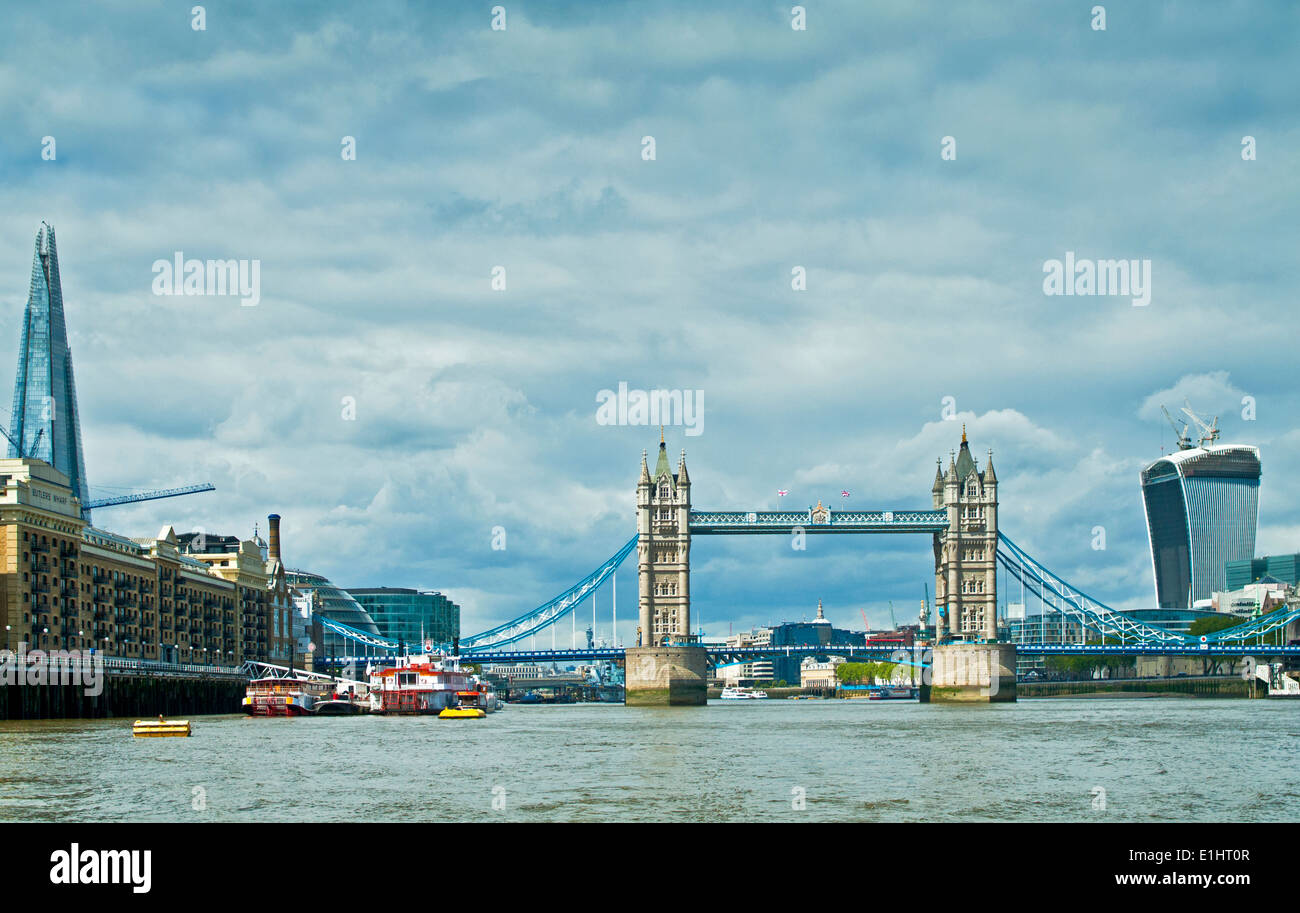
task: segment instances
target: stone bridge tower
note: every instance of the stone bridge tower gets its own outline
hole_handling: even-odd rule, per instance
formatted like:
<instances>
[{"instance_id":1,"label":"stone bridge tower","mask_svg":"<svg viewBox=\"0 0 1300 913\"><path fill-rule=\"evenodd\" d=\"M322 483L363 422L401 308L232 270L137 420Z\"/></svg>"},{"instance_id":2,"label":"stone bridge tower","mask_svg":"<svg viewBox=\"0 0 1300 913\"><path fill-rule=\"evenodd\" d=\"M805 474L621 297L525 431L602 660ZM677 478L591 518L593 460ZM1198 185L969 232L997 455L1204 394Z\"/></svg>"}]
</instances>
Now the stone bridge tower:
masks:
<instances>
[{"instance_id":1,"label":"stone bridge tower","mask_svg":"<svg viewBox=\"0 0 1300 913\"><path fill-rule=\"evenodd\" d=\"M639 615L638 646L657 647L667 642L682 643L690 636L690 483L683 449L677 472L672 474L662 432L656 467L651 475L644 451L637 493L638 564L639 576Z\"/></svg>"},{"instance_id":2,"label":"stone bridge tower","mask_svg":"<svg viewBox=\"0 0 1300 913\"><path fill-rule=\"evenodd\" d=\"M998 542L997 513L998 509L997 482L990 451L984 470L980 471L970 451L964 426L960 448L945 474L938 466L932 492L934 509L947 509L948 526L934 537L936 576L935 588L936 638L939 642L997 641L996 553Z\"/></svg>"}]
</instances>

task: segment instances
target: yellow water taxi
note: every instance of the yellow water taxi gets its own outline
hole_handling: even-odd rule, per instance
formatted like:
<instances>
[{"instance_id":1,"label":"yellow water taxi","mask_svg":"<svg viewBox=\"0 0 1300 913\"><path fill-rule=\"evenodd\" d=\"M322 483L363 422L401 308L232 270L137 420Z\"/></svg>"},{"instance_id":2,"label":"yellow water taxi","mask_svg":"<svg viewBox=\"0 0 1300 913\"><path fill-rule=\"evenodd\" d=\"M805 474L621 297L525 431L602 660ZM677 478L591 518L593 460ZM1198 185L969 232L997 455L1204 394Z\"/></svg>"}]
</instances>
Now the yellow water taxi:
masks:
<instances>
[{"instance_id":1,"label":"yellow water taxi","mask_svg":"<svg viewBox=\"0 0 1300 913\"><path fill-rule=\"evenodd\" d=\"M437 716L441 719L458 719L481 718L486 717L486 712L482 709L466 707L449 707L442 710Z\"/></svg>"}]
</instances>

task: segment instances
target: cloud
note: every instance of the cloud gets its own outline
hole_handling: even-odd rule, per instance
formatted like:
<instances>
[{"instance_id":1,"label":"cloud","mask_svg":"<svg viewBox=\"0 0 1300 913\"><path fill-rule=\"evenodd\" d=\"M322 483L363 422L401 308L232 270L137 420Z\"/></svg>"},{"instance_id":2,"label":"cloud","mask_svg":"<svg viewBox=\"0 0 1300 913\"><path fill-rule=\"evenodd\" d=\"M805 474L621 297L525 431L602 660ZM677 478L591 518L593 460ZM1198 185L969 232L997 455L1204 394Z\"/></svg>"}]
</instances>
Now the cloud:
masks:
<instances>
[{"instance_id":1,"label":"cloud","mask_svg":"<svg viewBox=\"0 0 1300 913\"><path fill-rule=\"evenodd\" d=\"M1152 590L1136 473L1171 441L1158 404L1220 416L1225 435L1263 447L1262 544L1288 549L1299 459L1293 443L1300 400L1284 341L1261 330L1291 321L1299 136L1288 107L1300 65L1290 50L1294 11L1232 7L1211 18L1143 7L1103 37L1029 1L994 17L939 1L810 9L808 32L791 31L786 11L733 4L704 13L683 2L510 10L508 31L492 32L485 10L382 1L367 8L209 11L207 32L192 32L186 9L52 5L12 11L0 43L0 344L0 377L11 376L36 227L43 218L57 226L91 485L152 488L211 478L217 493L99 512L96 521L128 534L152 533L164 523L246 535L268 512L282 513L289 560L345 584L442 588L462 599L467 632L538 605L588 572L631 536L637 461L657 430L596 423L595 392L618 386L704 390L705 434L666 429L673 452L685 445L700 507L755 508L853 493L852 505L926 506L936 461L958 445L963 421L980 462L991 447L1002 487L1002 529L1063 575L1115 605L1142 605ZM694 596L708 632L813 612L818 597L841 625L916 603L933 570L928 541L824 539L800 556L778 539L700 542ZM192 256L261 259L263 302L153 297L149 264L178 250ZM1041 263L1064 254L1153 259L1153 302L1043 296ZM625 569L620 627L631 638L636 582ZM56 135L59 160L42 162L37 139ZM1240 137L1258 136L1259 160L1241 161ZM942 136L957 137L957 161L939 159ZM357 161L340 159L341 137L357 138ZM505 552L489 547L494 525L509 530ZM641 136L656 137L657 160L641 159ZM1108 550L1090 548L1093 526L1107 528ZM1245 394L1257 399L1257 421L1239 416ZM807 269L807 290L791 289L792 267ZM489 285L496 265L509 277L505 292Z\"/></svg>"},{"instance_id":2,"label":"cloud","mask_svg":"<svg viewBox=\"0 0 1300 913\"><path fill-rule=\"evenodd\" d=\"M1216 415L1237 411L1241 408L1244 391L1231 384L1227 369L1206 373L1184 375L1170 387L1152 394L1145 399L1137 413L1138 417L1155 421L1163 418L1162 406L1166 406L1177 421L1185 421L1182 403L1187 402L1194 411L1203 418L1209 420Z\"/></svg>"}]
</instances>

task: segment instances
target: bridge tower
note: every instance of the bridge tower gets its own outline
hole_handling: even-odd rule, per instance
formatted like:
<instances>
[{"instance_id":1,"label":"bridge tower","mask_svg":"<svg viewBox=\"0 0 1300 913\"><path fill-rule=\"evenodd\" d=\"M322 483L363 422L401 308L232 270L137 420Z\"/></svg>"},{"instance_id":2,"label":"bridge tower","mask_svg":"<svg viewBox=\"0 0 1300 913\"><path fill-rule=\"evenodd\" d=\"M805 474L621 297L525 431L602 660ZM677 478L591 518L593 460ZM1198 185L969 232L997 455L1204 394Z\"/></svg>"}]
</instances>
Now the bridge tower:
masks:
<instances>
[{"instance_id":1,"label":"bridge tower","mask_svg":"<svg viewBox=\"0 0 1300 913\"><path fill-rule=\"evenodd\" d=\"M667 642L683 643L690 635L690 483L683 450L676 474L672 473L662 432L656 467L651 475L644 450L637 492L638 567L639 575L639 646L660 646Z\"/></svg>"},{"instance_id":2,"label":"bridge tower","mask_svg":"<svg viewBox=\"0 0 1300 913\"><path fill-rule=\"evenodd\" d=\"M629 705L704 705L707 701L707 649L690 641L690 483L683 450L676 474L672 473L662 432L657 462L652 475L644 451L637 491L639 622L637 646L626 649L625 703Z\"/></svg>"},{"instance_id":3,"label":"bridge tower","mask_svg":"<svg viewBox=\"0 0 1300 913\"><path fill-rule=\"evenodd\" d=\"M948 510L948 527L934 537L936 569L936 639L941 642L997 641L996 549L998 544L997 521L998 502L996 477L990 450L984 470L980 471L971 454L964 425L960 448L955 458L951 455L946 474L938 466L932 492L934 508Z\"/></svg>"}]
</instances>

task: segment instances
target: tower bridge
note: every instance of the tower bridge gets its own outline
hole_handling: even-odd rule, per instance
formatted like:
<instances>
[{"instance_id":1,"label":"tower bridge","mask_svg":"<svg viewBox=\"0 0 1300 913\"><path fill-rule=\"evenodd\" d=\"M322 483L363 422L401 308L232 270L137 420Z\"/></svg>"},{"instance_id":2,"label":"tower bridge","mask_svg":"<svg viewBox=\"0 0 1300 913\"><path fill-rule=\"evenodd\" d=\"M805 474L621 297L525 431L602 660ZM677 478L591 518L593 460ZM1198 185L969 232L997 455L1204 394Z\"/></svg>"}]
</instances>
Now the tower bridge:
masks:
<instances>
[{"instance_id":1,"label":"tower bridge","mask_svg":"<svg viewBox=\"0 0 1300 913\"><path fill-rule=\"evenodd\" d=\"M929 506L874 510L834 510L819 503L803 511L712 511L694 509L684 451L674 472L662 436L653 473L644 450L636 491L636 535L589 575L534 610L460 641L462 656L477 662L626 661L629 703L703 703L709 665L800 651L823 656L828 648L754 647L739 650L701 642L690 633L690 566L692 538L712 535L930 534L935 573L935 642L900 658L897 648L835 646L834 653L913 663L930 667L930 699L1015 700L1015 651L1041 655L1106 654L1256 656L1300 656L1300 647L1286 643L1300 634L1300 607L1285 607L1202 638L1192 638L1135 620L1086 594L1046 568L998 529L998 482L990 451L982 469L972 456L964 427L959 448L936 467ZM535 649L536 634L569 617L607 581L616 587L615 571L635 551L638 571L638 628L635 648ZM999 565L1049 612L1062 614L1096 635L1119 643L1078 645L998 643L997 635L997 569ZM327 627L371 649L397 651L403 646L322 618ZM616 588L612 604L617 619ZM521 647L531 637L534 648Z\"/></svg>"},{"instance_id":2,"label":"tower bridge","mask_svg":"<svg viewBox=\"0 0 1300 913\"><path fill-rule=\"evenodd\" d=\"M835 511L819 503L805 511L694 511L684 450L673 473L662 435L653 474L644 451L636 494L639 595L638 646L659 646L690 641L690 554L693 535L798 534L849 534L930 533L935 563L935 601L942 642L992 642L997 640L996 620L997 480L990 452L983 471L978 468L963 428L959 451L950 455L947 473L937 464L929 509Z\"/></svg>"}]
</instances>

